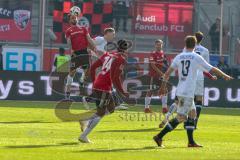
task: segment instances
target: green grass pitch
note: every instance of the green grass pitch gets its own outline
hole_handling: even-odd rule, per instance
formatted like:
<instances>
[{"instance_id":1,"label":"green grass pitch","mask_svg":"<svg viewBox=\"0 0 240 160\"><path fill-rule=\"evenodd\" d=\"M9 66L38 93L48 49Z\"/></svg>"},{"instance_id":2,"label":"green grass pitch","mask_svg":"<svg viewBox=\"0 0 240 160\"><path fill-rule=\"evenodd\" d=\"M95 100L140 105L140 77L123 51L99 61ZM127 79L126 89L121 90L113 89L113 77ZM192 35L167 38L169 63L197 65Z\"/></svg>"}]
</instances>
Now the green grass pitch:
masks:
<instances>
[{"instance_id":1,"label":"green grass pitch","mask_svg":"<svg viewBox=\"0 0 240 160\"><path fill-rule=\"evenodd\" d=\"M187 135L180 124L177 129L166 136L164 142L165 148L158 148L151 138L161 130L157 128L159 121L152 119L151 122L148 116L148 122L142 111L144 107L131 107L129 111L117 111L113 114L104 118L91 134L89 138L95 143L91 144L84 144L78 143L77 138L80 133L79 123L75 122L61 122L54 114L54 102L32 102L10 101L0 101L0 160L94 160L171 160L240 160L240 109L208 108L203 108L203 113L200 118L199 126L195 133L195 137L196 141L204 146L203 148L187 148ZM81 112L80 108L81 104L75 104L73 108L73 112ZM160 110L160 106L154 106L155 111Z\"/></svg>"}]
</instances>

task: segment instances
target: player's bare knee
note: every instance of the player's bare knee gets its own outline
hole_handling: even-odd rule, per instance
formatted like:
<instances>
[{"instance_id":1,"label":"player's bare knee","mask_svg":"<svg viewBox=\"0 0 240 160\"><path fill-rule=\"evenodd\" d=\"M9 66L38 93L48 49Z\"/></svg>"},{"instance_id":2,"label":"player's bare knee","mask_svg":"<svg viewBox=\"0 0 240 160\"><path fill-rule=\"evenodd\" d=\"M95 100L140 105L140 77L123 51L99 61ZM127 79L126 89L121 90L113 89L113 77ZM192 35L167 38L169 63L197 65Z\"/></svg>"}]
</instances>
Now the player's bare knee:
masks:
<instances>
[{"instance_id":1,"label":"player's bare knee","mask_svg":"<svg viewBox=\"0 0 240 160\"><path fill-rule=\"evenodd\" d=\"M203 100L203 96L196 96L194 97L195 105L197 103L201 103L202 105Z\"/></svg>"},{"instance_id":2,"label":"player's bare knee","mask_svg":"<svg viewBox=\"0 0 240 160\"><path fill-rule=\"evenodd\" d=\"M176 117L179 122L183 122L187 120L187 116L182 114L178 114L177 117Z\"/></svg>"},{"instance_id":3,"label":"player's bare knee","mask_svg":"<svg viewBox=\"0 0 240 160\"><path fill-rule=\"evenodd\" d=\"M194 119L196 118L196 111L197 110L193 109L189 112L188 116L189 118Z\"/></svg>"},{"instance_id":4,"label":"player's bare knee","mask_svg":"<svg viewBox=\"0 0 240 160\"><path fill-rule=\"evenodd\" d=\"M174 100L174 102L177 106L179 104L179 100L177 96L176 96Z\"/></svg>"},{"instance_id":5,"label":"player's bare knee","mask_svg":"<svg viewBox=\"0 0 240 160\"><path fill-rule=\"evenodd\" d=\"M72 69L74 70L70 70L69 75L69 76L74 77L75 73L76 73L76 69Z\"/></svg>"},{"instance_id":6,"label":"player's bare knee","mask_svg":"<svg viewBox=\"0 0 240 160\"><path fill-rule=\"evenodd\" d=\"M69 74L67 77L66 85L68 86L72 84L73 80L73 77Z\"/></svg>"},{"instance_id":7,"label":"player's bare knee","mask_svg":"<svg viewBox=\"0 0 240 160\"><path fill-rule=\"evenodd\" d=\"M202 106L203 104L203 100L201 99L196 99L195 101L195 105L198 106Z\"/></svg>"}]
</instances>

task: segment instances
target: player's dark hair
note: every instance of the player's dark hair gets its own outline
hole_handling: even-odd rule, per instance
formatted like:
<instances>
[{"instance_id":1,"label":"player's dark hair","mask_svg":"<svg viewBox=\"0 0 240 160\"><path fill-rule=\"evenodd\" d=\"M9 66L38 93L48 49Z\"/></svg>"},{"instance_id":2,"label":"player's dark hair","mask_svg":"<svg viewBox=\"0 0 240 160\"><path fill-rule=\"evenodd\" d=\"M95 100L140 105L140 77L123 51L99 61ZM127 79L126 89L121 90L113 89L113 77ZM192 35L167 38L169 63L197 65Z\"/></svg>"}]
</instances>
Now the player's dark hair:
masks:
<instances>
[{"instance_id":1,"label":"player's dark hair","mask_svg":"<svg viewBox=\"0 0 240 160\"><path fill-rule=\"evenodd\" d=\"M197 42L197 40L195 36L187 36L185 39L185 44L187 49L194 49Z\"/></svg>"},{"instance_id":2,"label":"player's dark hair","mask_svg":"<svg viewBox=\"0 0 240 160\"><path fill-rule=\"evenodd\" d=\"M104 35L110 32L110 33L114 33L115 31L115 29L113 28L105 28L104 31Z\"/></svg>"},{"instance_id":3,"label":"player's dark hair","mask_svg":"<svg viewBox=\"0 0 240 160\"><path fill-rule=\"evenodd\" d=\"M67 14L66 19L65 17L67 23L68 22L70 21L71 14Z\"/></svg>"},{"instance_id":4,"label":"player's dark hair","mask_svg":"<svg viewBox=\"0 0 240 160\"><path fill-rule=\"evenodd\" d=\"M197 38L197 43L201 43L202 39L203 41L204 35L203 33L199 31L200 32L196 32L195 34L196 40Z\"/></svg>"},{"instance_id":5,"label":"player's dark hair","mask_svg":"<svg viewBox=\"0 0 240 160\"><path fill-rule=\"evenodd\" d=\"M64 53L65 51L66 50L62 47L59 48L59 53Z\"/></svg>"},{"instance_id":6,"label":"player's dark hair","mask_svg":"<svg viewBox=\"0 0 240 160\"><path fill-rule=\"evenodd\" d=\"M162 43L163 45L163 41L161 39L157 39L156 41L155 39L155 44L158 43Z\"/></svg>"},{"instance_id":7,"label":"player's dark hair","mask_svg":"<svg viewBox=\"0 0 240 160\"><path fill-rule=\"evenodd\" d=\"M124 39L121 40L120 39L117 43L118 48L117 49L119 52L124 51L128 50L127 49L131 48L132 45L133 44L128 41Z\"/></svg>"}]
</instances>

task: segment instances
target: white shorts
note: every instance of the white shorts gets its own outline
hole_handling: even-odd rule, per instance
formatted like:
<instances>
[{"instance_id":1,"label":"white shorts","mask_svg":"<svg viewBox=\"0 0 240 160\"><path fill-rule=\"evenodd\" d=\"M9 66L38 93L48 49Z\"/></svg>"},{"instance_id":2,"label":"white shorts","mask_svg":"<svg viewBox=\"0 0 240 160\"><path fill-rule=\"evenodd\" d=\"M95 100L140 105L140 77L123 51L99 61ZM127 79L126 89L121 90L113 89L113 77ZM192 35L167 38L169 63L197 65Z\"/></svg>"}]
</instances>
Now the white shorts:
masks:
<instances>
[{"instance_id":1,"label":"white shorts","mask_svg":"<svg viewBox=\"0 0 240 160\"><path fill-rule=\"evenodd\" d=\"M204 94L204 80L197 80L196 82L196 86L194 94L196 96L203 96Z\"/></svg>"},{"instance_id":2,"label":"white shorts","mask_svg":"<svg viewBox=\"0 0 240 160\"><path fill-rule=\"evenodd\" d=\"M193 109L197 110L196 109L195 105L194 100L193 98L183 97L178 96L178 101L179 101L177 109L177 113L181 115L188 116L189 111L193 110Z\"/></svg>"}]
</instances>

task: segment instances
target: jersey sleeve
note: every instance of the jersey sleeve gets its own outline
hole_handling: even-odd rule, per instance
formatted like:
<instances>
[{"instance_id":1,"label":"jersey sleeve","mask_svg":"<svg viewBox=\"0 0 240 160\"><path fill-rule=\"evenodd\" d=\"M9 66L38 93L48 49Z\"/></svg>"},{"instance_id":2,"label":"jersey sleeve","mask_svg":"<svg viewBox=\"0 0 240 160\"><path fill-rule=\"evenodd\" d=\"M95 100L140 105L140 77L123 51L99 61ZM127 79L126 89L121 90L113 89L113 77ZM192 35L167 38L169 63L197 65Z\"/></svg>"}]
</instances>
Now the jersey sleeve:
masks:
<instances>
[{"instance_id":1,"label":"jersey sleeve","mask_svg":"<svg viewBox=\"0 0 240 160\"><path fill-rule=\"evenodd\" d=\"M124 62L123 60L121 61L115 61L115 63L113 63L113 67L111 69L111 76L113 84L120 93L124 94L124 90L123 89L121 75L123 71Z\"/></svg>"},{"instance_id":2,"label":"jersey sleeve","mask_svg":"<svg viewBox=\"0 0 240 160\"><path fill-rule=\"evenodd\" d=\"M204 58L198 55L196 57L196 62L198 63L199 67L200 70L203 71L209 72L213 67L213 66L208 63Z\"/></svg>"},{"instance_id":3,"label":"jersey sleeve","mask_svg":"<svg viewBox=\"0 0 240 160\"><path fill-rule=\"evenodd\" d=\"M149 58L149 62L152 63L154 62L154 57L152 53L151 53Z\"/></svg>"},{"instance_id":4,"label":"jersey sleeve","mask_svg":"<svg viewBox=\"0 0 240 160\"><path fill-rule=\"evenodd\" d=\"M213 80L213 75L211 73L207 72L203 72L204 76L205 76L210 79Z\"/></svg>"},{"instance_id":5,"label":"jersey sleeve","mask_svg":"<svg viewBox=\"0 0 240 160\"><path fill-rule=\"evenodd\" d=\"M177 65L178 60L178 56L174 58L170 66L171 68L176 69L178 68L178 63Z\"/></svg>"},{"instance_id":6,"label":"jersey sleeve","mask_svg":"<svg viewBox=\"0 0 240 160\"><path fill-rule=\"evenodd\" d=\"M209 51L210 50L206 49L205 54L205 58L208 63L210 62Z\"/></svg>"},{"instance_id":7,"label":"jersey sleeve","mask_svg":"<svg viewBox=\"0 0 240 160\"><path fill-rule=\"evenodd\" d=\"M89 33L88 29L85 27L83 27L84 33L86 35L90 34Z\"/></svg>"},{"instance_id":8,"label":"jersey sleeve","mask_svg":"<svg viewBox=\"0 0 240 160\"><path fill-rule=\"evenodd\" d=\"M70 34L69 30L66 30L65 35L65 37L66 39L70 38Z\"/></svg>"},{"instance_id":9,"label":"jersey sleeve","mask_svg":"<svg viewBox=\"0 0 240 160\"><path fill-rule=\"evenodd\" d=\"M102 37L101 37L97 36L99 37L94 38L94 41L95 45L100 45L102 42Z\"/></svg>"},{"instance_id":10,"label":"jersey sleeve","mask_svg":"<svg viewBox=\"0 0 240 160\"><path fill-rule=\"evenodd\" d=\"M55 57L54 64L53 64L56 68L57 66L57 57Z\"/></svg>"}]
</instances>

